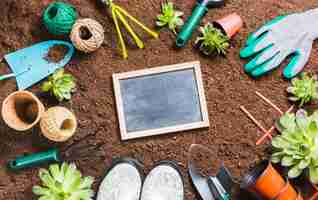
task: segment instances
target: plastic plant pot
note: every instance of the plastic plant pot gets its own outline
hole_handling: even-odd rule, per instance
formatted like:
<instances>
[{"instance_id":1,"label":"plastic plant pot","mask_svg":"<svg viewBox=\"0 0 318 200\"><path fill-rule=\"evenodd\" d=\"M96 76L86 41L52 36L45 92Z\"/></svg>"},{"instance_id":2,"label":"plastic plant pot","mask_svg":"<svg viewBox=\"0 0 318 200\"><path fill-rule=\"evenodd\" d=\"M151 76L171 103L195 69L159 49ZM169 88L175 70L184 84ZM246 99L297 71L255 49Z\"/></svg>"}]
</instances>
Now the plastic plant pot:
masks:
<instances>
[{"instance_id":1,"label":"plastic plant pot","mask_svg":"<svg viewBox=\"0 0 318 200\"><path fill-rule=\"evenodd\" d=\"M269 161L263 161L257 165L249 172L244 176L241 182L241 185L242 189L245 189L255 194L255 196L259 198L262 197L266 199L274 199L282 190L286 184L284 180L280 174L276 171Z\"/></svg>"},{"instance_id":2,"label":"plastic plant pot","mask_svg":"<svg viewBox=\"0 0 318 200\"><path fill-rule=\"evenodd\" d=\"M38 123L45 109L43 105L39 99L32 93L27 91L18 91L11 94L3 101L2 108L2 116L5 122L9 127L18 131L25 131L30 129Z\"/></svg>"},{"instance_id":3,"label":"plastic plant pot","mask_svg":"<svg viewBox=\"0 0 318 200\"><path fill-rule=\"evenodd\" d=\"M276 200L297 200L297 197L298 195L296 191L293 187L289 182L287 179L287 182L283 189L282 190L277 196L275 199Z\"/></svg>"},{"instance_id":4,"label":"plastic plant pot","mask_svg":"<svg viewBox=\"0 0 318 200\"><path fill-rule=\"evenodd\" d=\"M230 38L231 38L242 28L243 24L242 18L237 14L235 13L233 13L229 15L213 22L213 25L217 28L219 29Z\"/></svg>"}]
</instances>

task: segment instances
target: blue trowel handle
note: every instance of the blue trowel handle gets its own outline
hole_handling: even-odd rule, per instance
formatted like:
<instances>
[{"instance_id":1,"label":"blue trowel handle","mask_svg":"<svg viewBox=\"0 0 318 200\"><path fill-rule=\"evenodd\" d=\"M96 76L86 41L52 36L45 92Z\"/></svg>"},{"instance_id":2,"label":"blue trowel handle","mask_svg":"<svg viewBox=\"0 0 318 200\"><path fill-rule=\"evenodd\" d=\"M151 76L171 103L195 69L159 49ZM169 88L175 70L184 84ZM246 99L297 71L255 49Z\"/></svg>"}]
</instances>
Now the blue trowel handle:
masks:
<instances>
[{"instance_id":1,"label":"blue trowel handle","mask_svg":"<svg viewBox=\"0 0 318 200\"><path fill-rule=\"evenodd\" d=\"M9 74L3 75L0 76L0 81L3 80L11 78L17 76L13 73Z\"/></svg>"},{"instance_id":2,"label":"blue trowel handle","mask_svg":"<svg viewBox=\"0 0 318 200\"><path fill-rule=\"evenodd\" d=\"M181 47L185 46L185 45L190 38L191 38L192 34L199 24L199 23L208 10L207 6L203 4L197 4L197 5L193 11L191 16L190 16L185 24L182 28L180 33L178 35L176 41L176 45L177 47Z\"/></svg>"},{"instance_id":3,"label":"blue trowel handle","mask_svg":"<svg viewBox=\"0 0 318 200\"><path fill-rule=\"evenodd\" d=\"M31 154L18 157L14 160L10 161L8 164L9 169L14 170L22 169L30 167L39 165L40 164L51 162L58 162L60 161L59 154L58 150L54 148L47 151Z\"/></svg>"}]
</instances>

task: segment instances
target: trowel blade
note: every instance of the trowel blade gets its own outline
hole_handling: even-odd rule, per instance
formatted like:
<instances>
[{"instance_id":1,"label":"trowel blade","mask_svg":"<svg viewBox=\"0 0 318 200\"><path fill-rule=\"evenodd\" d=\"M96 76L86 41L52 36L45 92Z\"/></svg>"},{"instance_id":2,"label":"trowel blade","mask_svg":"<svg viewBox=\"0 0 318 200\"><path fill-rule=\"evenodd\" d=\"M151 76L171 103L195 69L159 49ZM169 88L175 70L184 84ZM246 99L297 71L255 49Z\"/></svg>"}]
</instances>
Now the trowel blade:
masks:
<instances>
[{"instance_id":1,"label":"trowel blade","mask_svg":"<svg viewBox=\"0 0 318 200\"><path fill-rule=\"evenodd\" d=\"M208 184L208 180L207 178L200 175L195 168L190 162L189 165L189 173L193 183L196 189L200 196L201 196L202 200L214 200L214 198L211 192L210 188Z\"/></svg>"},{"instance_id":2,"label":"trowel blade","mask_svg":"<svg viewBox=\"0 0 318 200\"><path fill-rule=\"evenodd\" d=\"M56 40L51 40L49 41L41 42L31 46L8 54L4 56L5 59L12 71L16 76L17 86L19 90L24 90L50 75L54 72L59 68L64 67L70 60L74 52L74 48L72 44L68 42ZM68 52L62 60L57 63L48 62L45 58L48 53L50 48L55 45L64 45L68 48Z\"/></svg>"}]
</instances>

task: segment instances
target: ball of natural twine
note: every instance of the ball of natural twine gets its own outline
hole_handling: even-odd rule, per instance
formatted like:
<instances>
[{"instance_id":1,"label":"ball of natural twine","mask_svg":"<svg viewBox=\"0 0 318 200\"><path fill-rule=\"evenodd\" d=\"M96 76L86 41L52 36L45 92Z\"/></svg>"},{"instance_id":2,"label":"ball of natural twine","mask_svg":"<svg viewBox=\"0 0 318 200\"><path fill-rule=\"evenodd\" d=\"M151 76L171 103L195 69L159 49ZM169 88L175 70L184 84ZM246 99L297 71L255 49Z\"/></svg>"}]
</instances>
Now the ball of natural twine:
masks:
<instances>
[{"instance_id":1,"label":"ball of natural twine","mask_svg":"<svg viewBox=\"0 0 318 200\"><path fill-rule=\"evenodd\" d=\"M53 141L57 142L61 142L65 141L74 135L75 132L77 127L77 121L75 115L65 107L55 106L57 107L52 107L50 108L42 115L40 123L40 127L43 135L47 138Z\"/></svg>"},{"instance_id":2,"label":"ball of natural twine","mask_svg":"<svg viewBox=\"0 0 318 200\"><path fill-rule=\"evenodd\" d=\"M98 22L94 20L89 18L84 18L86 19L81 19L77 20L73 26L70 36L70 38L74 46L79 50L87 53L92 52L98 49L102 44L104 40L104 30L101 24Z\"/></svg>"},{"instance_id":3,"label":"ball of natural twine","mask_svg":"<svg viewBox=\"0 0 318 200\"><path fill-rule=\"evenodd\" d=\"M71 29L77 18L77 13L75 9L72 5L66 3L60 2L52 2L46 9L43 14L43 20L44 24L47 28L50 33L56 35L62 35L70 33Z\"/></svg>"}]
</instances>

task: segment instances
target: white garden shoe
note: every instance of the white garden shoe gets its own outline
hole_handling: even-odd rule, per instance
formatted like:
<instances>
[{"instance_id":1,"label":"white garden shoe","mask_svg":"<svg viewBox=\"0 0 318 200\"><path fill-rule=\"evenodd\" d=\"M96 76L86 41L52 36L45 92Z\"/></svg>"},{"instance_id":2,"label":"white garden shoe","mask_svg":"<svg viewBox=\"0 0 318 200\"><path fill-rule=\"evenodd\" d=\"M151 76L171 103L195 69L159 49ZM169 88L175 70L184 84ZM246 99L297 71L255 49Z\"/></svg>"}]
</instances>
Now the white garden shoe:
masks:
<instances>
[{"instance_id":1,"label":"white garden shoe","mask_svg":"<svg viewBox=\"0 0 318 200\"><path fill-rule=\"evenodd\" d=\"M182 176L178 168L177 164L170 161L163 161L153 168L147 176L144 182L143 186L140 200L184 200L184 186Z\"/></svg>"},{"instance_id":2,"label":"white garden shoe","mask_svg":"<svg viewBox=\"0 0 318 200\"><path fill-rule=\"evenodd\" d=\"M136 161L132 159L128 158L124 158L116 161L106 174L99 187L96 200L140 200L140 195L142 184L142 177L140 171L140 164Z\"/></svg>"}]
</instances>

